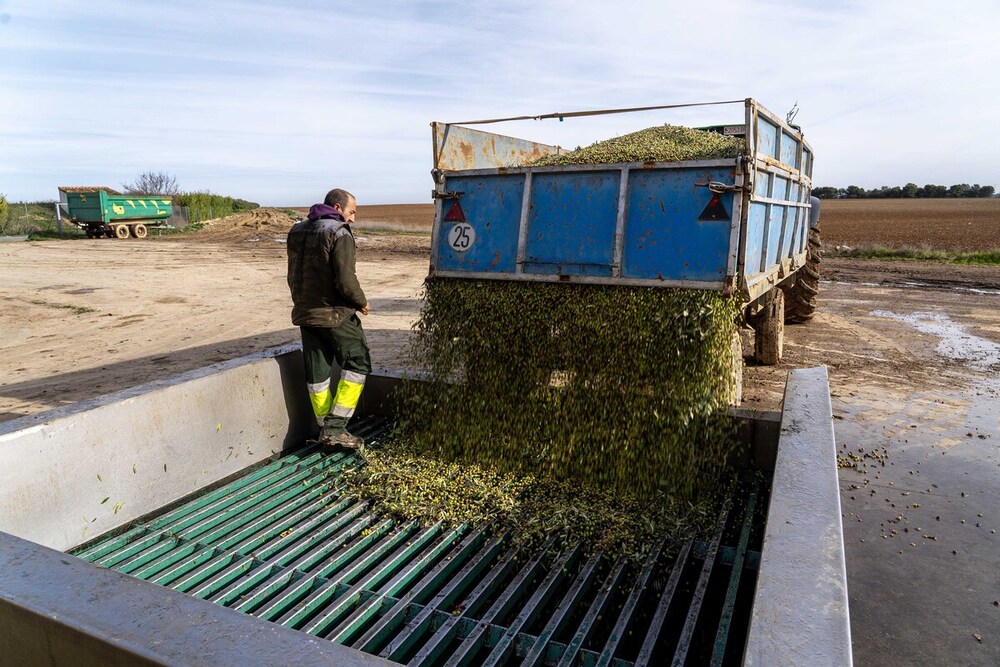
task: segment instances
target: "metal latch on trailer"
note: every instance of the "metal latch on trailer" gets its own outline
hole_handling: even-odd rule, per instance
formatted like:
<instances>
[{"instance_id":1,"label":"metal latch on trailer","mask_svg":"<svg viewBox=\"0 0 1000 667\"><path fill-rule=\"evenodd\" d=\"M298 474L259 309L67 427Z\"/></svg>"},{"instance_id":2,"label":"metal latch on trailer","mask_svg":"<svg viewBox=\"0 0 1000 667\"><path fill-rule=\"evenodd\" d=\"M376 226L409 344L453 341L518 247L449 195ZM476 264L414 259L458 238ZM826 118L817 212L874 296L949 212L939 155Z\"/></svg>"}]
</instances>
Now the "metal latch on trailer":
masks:
<instances>
[{"instance_id":1,"label":"metal latch on trailer","mask_svg":"<svg viewBox=\"0 0 1000 667\"><path fill-rule=\"evenodd\" d=\"M709 182L698 182L693 185L699 187L707 187L712 193L721 194L727 192L732 192L743 191L744 187L742 185L732 184L727 184L717 181L711 181Z\"/></svg>"},{"instance_id":2,"label":"metal latch on trailer","mask_svg":"<svg viewBox=\"0 0 1000 667\"><path fill-rule=\"evenodd\" d=\"M461 195L466 194L462 191L442 191L432 190L432 199L458 199Z\"/></svg>"}]
</instances>

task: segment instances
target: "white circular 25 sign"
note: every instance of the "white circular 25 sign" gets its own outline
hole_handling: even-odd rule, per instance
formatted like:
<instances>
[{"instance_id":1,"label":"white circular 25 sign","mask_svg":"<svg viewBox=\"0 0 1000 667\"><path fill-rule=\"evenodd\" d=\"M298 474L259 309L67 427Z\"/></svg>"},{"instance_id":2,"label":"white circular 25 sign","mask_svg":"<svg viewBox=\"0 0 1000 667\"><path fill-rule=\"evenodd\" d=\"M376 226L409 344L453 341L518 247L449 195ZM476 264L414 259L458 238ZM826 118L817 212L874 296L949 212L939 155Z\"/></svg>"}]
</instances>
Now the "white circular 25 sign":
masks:
<instances>
[{"instance_id":1,"label":"white circular 25 sign","mask_svg":"<svg viewBox=\"0 0 1000 667\"><path fill-rule=\"evenodd\" d=\"M475 231L471 224L465 222L461 222L453 225L449 231L447 239L448 243L452 250L459 252L465 252L475 243Z\"/></svg>"}]
</instances>

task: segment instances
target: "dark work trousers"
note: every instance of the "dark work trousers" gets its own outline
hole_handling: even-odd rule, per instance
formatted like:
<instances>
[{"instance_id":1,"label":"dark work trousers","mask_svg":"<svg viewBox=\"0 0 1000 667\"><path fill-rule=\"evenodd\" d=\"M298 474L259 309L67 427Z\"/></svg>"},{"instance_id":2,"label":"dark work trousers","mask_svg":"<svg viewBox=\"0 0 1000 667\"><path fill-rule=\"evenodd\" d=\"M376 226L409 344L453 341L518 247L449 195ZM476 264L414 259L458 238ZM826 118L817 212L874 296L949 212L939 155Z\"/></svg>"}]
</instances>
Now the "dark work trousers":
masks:
<instances>
[{"instance_id":1,"label":"dark work trousers","mask_svg":"<svg viewBox=\"0 0 1000 667\"><path fill-rule=\"evenodd\" d=\"M335 328L300 326L307 385L313 411L323 435L332 436L344 431L357 406L367 376L372 371L369 350L360 320L357 315L353 315ZM335 389L331 389L331 373L334 362L342 369Z\"/></svg>"}]
</instances>

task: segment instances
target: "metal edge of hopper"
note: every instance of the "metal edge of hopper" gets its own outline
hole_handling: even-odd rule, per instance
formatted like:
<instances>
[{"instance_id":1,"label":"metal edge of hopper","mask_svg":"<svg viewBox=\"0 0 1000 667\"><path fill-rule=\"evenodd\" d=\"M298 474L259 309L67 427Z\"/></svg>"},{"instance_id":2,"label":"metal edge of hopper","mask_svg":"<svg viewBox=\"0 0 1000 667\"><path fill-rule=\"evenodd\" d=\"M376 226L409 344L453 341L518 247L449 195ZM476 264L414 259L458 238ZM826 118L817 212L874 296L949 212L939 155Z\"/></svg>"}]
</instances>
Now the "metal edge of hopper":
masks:
<instances>
[{"instance_id":1,"label":"metal edge of hopper","mask_svg":"<svg viewBox=\"0 0 1000 667\"><path fill-rule=\"evenodd\" d=\"M380 658L302 633L163 587L109 569L105 569L5 533L0 533L0 628L0 654L13 665L72 664L82 666L116 664L149 665L216 665L333 664L348 667L370 667L395 664Z\"/></svg>"},{"instance_id":2,"label":"metal edge of hopper","mask_svg":"<svg viewBox=\"0 0 1000 667\"><path fill-rule=\"evenodd\" d=\"M850 666L852 659L846 567L835 444L827 368L823 367L790 370L785 390L779 444L750 627L744 654L744 665L816 664Z\"/></svg>"}]
</instances>

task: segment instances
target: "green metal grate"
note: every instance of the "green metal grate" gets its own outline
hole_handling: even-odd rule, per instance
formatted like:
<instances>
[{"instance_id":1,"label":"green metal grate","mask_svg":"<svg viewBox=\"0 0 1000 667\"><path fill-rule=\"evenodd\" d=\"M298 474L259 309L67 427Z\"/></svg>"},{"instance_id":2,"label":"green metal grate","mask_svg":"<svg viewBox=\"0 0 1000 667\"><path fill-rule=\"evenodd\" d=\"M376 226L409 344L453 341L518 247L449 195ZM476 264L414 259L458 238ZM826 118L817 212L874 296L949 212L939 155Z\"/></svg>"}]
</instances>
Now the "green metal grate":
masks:
<instances>
[{"instance_id":1,"label":"green metal grate","mask_svg":"<svg viewBox=\"0 0 1000 667\"><path fill-rule=\"evenodd\" d=\"M506 548L506 538L489 529L401 523L379 516L377 509L346 494L339 474L359 462L351 453L327 455L307 446L119 534L104 538L74 552L80 558L268 620L402 663L413 665L589 665L734 664L740 661L748 627L767 500L766 485L755 482L739 492L710 540L685 543L679 551L658 546L640 566L608 561L598 554L587 557L579 545L567 548L550 541L533 554L518 554ZM384 436L388 423L381 418L364 418L351 429L372 441Z\"/></svg>"}]
</instances>

